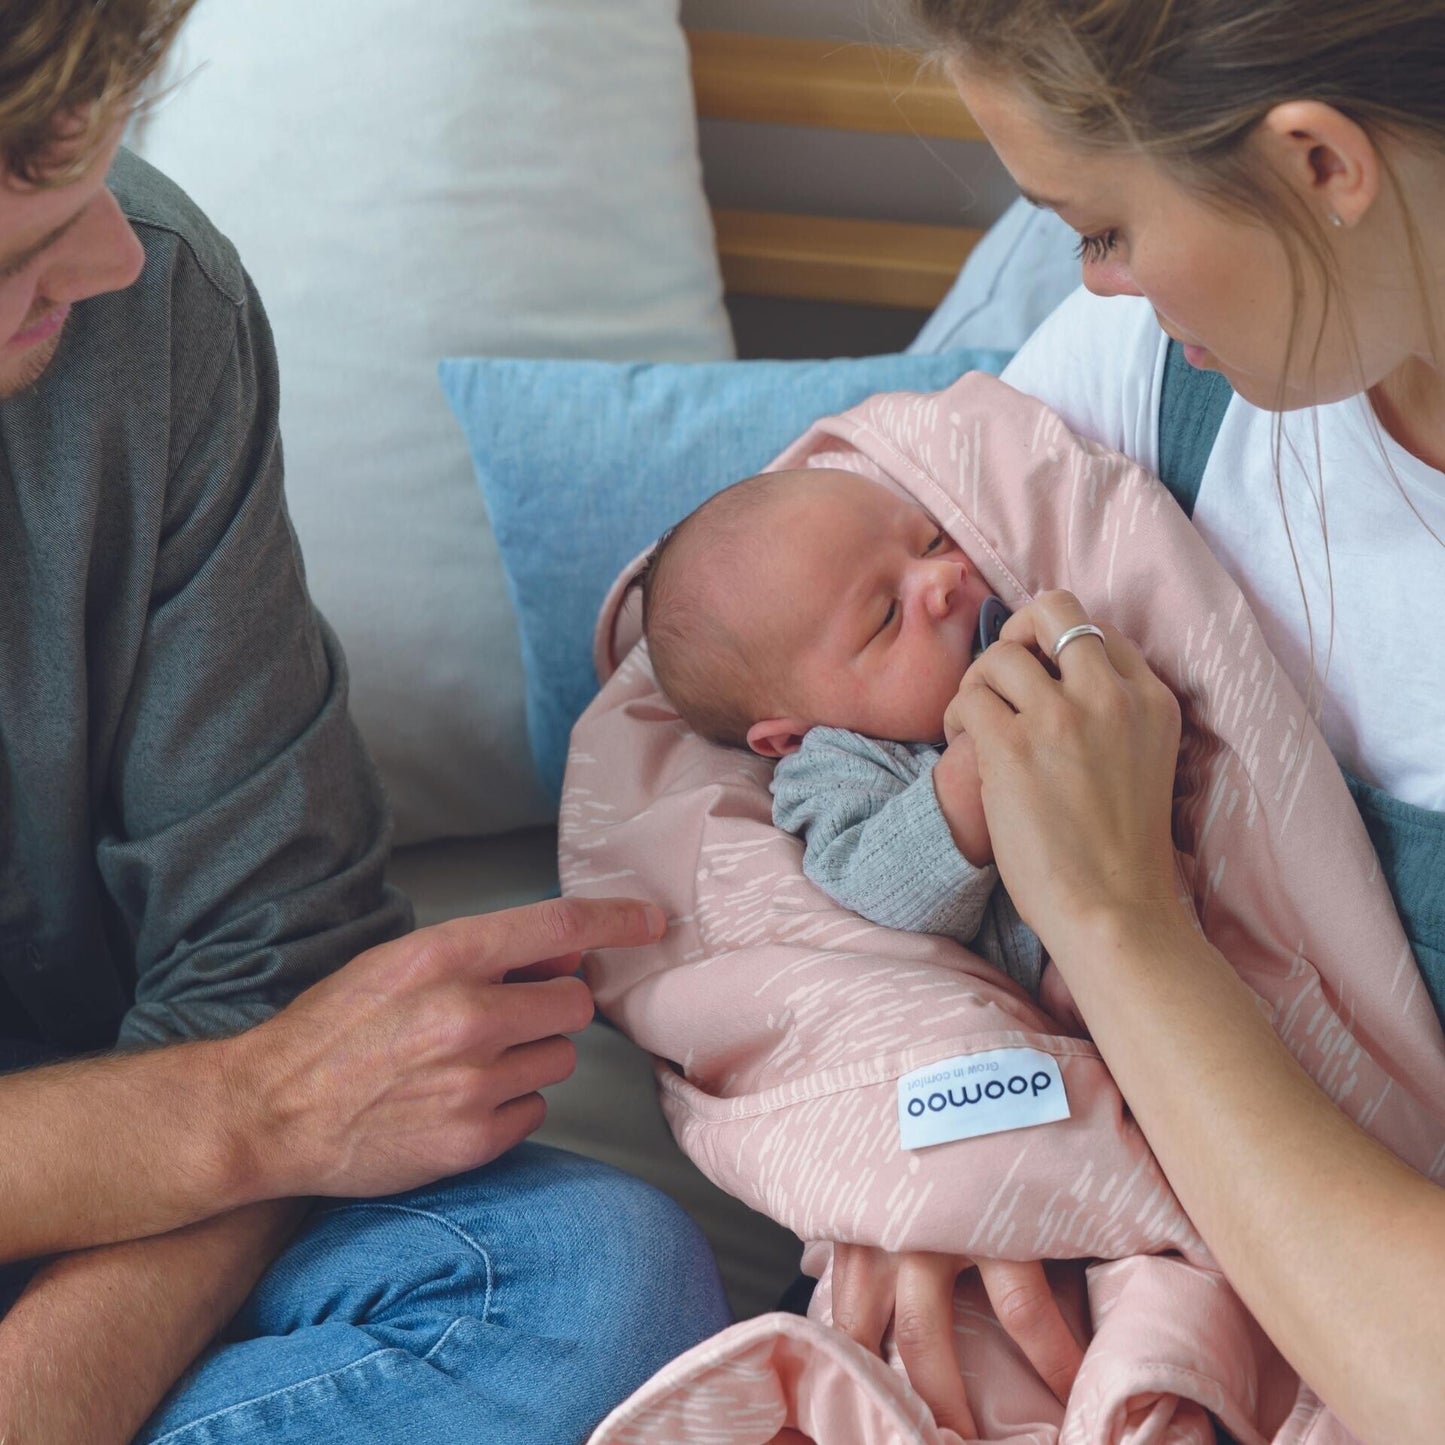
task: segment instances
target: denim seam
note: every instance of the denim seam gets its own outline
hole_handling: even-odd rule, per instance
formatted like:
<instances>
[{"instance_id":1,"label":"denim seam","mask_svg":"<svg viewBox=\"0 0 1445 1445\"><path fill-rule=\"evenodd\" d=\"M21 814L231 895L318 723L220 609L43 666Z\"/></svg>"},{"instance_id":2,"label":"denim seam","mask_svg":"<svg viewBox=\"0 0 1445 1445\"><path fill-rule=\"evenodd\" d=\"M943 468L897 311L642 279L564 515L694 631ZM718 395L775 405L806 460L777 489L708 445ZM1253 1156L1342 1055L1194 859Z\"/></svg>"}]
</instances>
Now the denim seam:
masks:
<instances>
[{"instance_id":1,"label":"denim seam","mask_svg":"<svg viewBox=\"0 0 1445 1445\"><path fill-rule=\"evenodd\" d=\"M169 1441L178 1441L199 1427L221 1419L240 1410L248 1409L263 1402L273 1400L319 1382L336 1378L383 1355L404 1352L383 1348L374 1350L344 1366L315 1375L280 1388L233 1404L189 1422L152 1440L151 1445L163 1445Z\"/></svg>"},{"instance_id":2,"label":"denim seam","mask_svg":"<svg viewBox=\"0 0 1445 1445\"><path fill-rule=\"evenodd\" d=\"M432 1358L444 1345L452 1332L456 1330L463 1322L466 1317L458 1317L451 1322L433 1345L420 1358L423 1363L429 1362Z\"/></svg>"},{"instance_id":3,"label":"denim seam","mask_svg":"<svg viewBox=\"0 0 1445 1445\"><path fill-rule=\"evenodd\" d=\"M321 1211L317 1218L341 1215L354 1212L383 1211L425 1219L437 1225L460 1240L481 1258L485 1267L486 1285L481 1318L484 1324L489 1317L494 1285L494 1270L490 1255L483 1245L444 1216L435 1212L400 1205L377 1202L358 1202L333 1207Z\"/></svg>"}]
</instances>

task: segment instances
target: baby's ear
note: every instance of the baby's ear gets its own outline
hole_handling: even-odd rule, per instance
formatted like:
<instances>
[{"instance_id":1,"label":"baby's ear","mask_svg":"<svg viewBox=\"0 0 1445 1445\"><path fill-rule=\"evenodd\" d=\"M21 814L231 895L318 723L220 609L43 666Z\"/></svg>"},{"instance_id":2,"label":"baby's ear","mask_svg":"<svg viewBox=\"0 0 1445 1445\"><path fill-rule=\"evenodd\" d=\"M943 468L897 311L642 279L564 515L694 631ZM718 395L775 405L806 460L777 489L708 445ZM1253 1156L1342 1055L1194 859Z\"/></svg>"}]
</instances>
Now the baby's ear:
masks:
<instances>
[{"instance_id":1,"label":"baby's ear","mask_svg":"<svg viewBox=\"0 0 1445 1445\"><path fill-rule=\"evenodd\" d=\"M777 759L797 751L810 727L809 723L793 718L781 718L761 721L752 725L747 732L747 741L749 748L760 756L771 759Z\"/></svg>"}]
</instances>

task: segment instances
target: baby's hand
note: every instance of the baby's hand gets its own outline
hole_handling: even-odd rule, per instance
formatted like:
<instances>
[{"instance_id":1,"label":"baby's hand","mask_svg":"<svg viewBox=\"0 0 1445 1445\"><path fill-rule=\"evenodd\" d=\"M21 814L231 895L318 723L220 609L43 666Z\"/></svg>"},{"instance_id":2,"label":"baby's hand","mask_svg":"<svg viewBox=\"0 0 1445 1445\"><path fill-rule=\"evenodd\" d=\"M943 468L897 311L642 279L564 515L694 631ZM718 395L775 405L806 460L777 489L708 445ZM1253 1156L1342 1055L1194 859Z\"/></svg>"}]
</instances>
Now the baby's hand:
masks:
<instances>
[{"instance_id":1,"label":"baby's hand","mask_svg":"<svg viewBox=\"0 0 1445 1445\"><path fill-rule=\"evenodd\" d=\"M974 746L966 733L958 733L952 739L934 768L932 776L939 806L957 847L966 860L978 868L993 862L993 853L982 803L981 783Z\"/></svg>"},{"instance_id":2,"label":"baby's hand","mask_svg":"<svg viewBox=\"0 0 1445 1445\"><path fill-rule=\"evenodd\" d=\"M964 684L961 679L955 700L949 704L945 712L943 725L946 745L951 748L954 743L962 734L962 727L955 725L955 720L958 714L957 698L963 691Z\"/></svg>"}]
</instances>

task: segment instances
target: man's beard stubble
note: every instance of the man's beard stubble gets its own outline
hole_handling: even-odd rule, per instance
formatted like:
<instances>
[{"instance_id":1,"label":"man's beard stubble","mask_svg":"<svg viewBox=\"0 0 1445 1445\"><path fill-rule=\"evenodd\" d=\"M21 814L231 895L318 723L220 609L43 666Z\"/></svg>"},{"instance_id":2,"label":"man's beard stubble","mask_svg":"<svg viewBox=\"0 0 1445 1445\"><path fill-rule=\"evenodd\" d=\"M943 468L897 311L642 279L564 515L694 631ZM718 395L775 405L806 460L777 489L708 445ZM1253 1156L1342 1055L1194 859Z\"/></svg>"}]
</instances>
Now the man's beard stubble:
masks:
<instances>
[{"instance_id":1,"label":"man's beard stubble","mask_svg":"<svg viewBox=\"0 0 1445 1445\"><path fill-rule=\"evenodd\" d=\"M64 326L52 336L21 353L13 362L0 368L0 401L11 398L37 383L49 366L55 355L64 334Z\"/></svg>"}]
</instances>

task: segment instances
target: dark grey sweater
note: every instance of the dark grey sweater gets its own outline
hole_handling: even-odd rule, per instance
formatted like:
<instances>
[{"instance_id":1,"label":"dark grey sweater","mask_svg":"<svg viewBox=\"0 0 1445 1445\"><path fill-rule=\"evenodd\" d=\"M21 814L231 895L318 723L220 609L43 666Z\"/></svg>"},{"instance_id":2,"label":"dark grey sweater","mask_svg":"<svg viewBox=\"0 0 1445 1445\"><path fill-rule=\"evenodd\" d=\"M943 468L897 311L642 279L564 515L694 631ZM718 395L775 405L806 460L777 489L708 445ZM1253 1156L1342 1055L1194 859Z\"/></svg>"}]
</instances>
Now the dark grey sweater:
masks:
<instances>
[{"instance_id":1,"label":"dark grey sweater","mask_svg":"<svg viewBox=\"0 0 1445 1445\"><path fill-rule=\"evenodd\" d=\"M336 640L312 606L283 500L275 356L264 313L233 249L174 185L123 151L109 180L146 249L145 271L133 287L75 305L52 367L36 387L0 403L0 1035L32 1036L69 1050L228 1033L259 1021L319 977L411 924L407 903L382 885L388 825L378 780L347 713L345 668Z\"/></svg>"}]
</instances>

